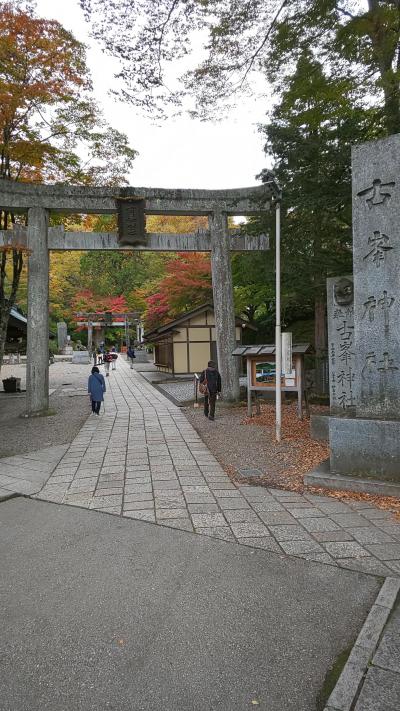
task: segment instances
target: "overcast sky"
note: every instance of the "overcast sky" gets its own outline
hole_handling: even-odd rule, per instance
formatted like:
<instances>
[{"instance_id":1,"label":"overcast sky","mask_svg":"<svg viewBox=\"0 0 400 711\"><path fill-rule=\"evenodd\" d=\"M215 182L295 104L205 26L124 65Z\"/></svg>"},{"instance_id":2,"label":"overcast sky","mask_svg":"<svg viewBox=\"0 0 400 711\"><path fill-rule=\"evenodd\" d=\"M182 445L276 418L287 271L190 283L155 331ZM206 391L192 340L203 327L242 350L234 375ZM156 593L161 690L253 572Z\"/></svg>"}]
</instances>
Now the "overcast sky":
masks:
<instances>
[{"instance_id":1,"label":"overcast sky","mask_svg":"<svg viewBox=\"0 0 400 711\"><path fill-rule=\"evenodd\" d=\"M103 108L106 117L110 124L128 135L131 146L140 152L129 180L132 185L148 187L185 188L204 188L213 189L251 186L257 184L255 177L267 164L263 151L263 137L257 131L257 123L265 123L265 106L263 101L248 100L224 121L217 123L194 121L184 117L168 120L160 126L152 125L151 120L140 115L135 107L116 102L115 97L110 98L106 93L113 80L113 69L117 68L113 60L102 53L99 47L88 35L88 29L77 0L37 0L37 13L44 17L56 19L73 33L75 37L89 45L88 62L93 77L96 97Z\"/></svg>"}]
</instances>

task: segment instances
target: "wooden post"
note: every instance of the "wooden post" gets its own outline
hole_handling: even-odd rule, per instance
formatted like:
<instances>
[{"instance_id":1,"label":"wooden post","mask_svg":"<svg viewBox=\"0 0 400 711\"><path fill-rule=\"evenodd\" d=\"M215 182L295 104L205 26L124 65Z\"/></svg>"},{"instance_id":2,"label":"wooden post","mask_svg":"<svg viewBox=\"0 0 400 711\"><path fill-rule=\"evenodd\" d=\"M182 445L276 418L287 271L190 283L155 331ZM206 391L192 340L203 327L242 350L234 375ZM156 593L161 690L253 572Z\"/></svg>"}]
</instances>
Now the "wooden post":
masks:
<instances>
[{"instance_id":1,"label":"wooden post","mask_svg":"<svg viewBox=\"0 0 400 711\"><path fill-rule=\"evenodd\" d=\"M224 398L228 401L238 400L240 391L239 382L239 361L231 354L236 346L236 334L230 248L227 221L227 215L216 207L209 217L209 222L211 237L211 257L212 277L218 365L222 381L222 391Z\"/></svg>"},{"instance_id":2,"label":"wooden post","mask_svg":"<svg viewBox=\"0 0 400 711\"><path fill-rule=\"evenodd\" d=\"M44 208L34 207L28 209L28 247L31 251L28 262L28 295L27 340L27 362L26 379L27 383L26 408L28 417L41 414L49 409L49 306L48 302L49 280L48 223L48 212Z\"/></svg>"}]
</instances>

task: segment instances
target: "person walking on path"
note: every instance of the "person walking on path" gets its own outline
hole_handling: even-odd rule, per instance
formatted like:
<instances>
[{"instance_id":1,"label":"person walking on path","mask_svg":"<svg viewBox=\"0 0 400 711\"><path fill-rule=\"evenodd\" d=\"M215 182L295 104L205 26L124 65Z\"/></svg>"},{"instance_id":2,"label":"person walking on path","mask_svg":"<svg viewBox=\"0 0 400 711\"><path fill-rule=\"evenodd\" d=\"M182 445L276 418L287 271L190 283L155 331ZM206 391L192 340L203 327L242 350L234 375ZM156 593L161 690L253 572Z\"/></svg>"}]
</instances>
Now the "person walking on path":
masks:
<instances>
[{"instance_id":1,"label":"person walking on path","mask_svg":"<svg viewBox=\"0 0 400 711\"><path fill-rule=\"evenodd\" d=\"M111 359L112 366L112 370L116 370L116 363L118 356L117 351L115 346L114 345L111 349L111 355L112 361Z\"/></svg>"},{"instance_id":2,"label":"person walking on path","mask_svg":"<svg viewBox=\"0 0 400 711\"><path fill-rule=\"evenodd\" d=\"M216 367L215 363L213 361L209 361L206 369L201 372L200 379L200 383L207 387L204 393L204 414L209 420L214 421L215 415L215 409L217 396L221 391L221 377L219 372Z\"/></svg>"},{"instance_id":3,"label":"person walking on path","mask_svg":"<svg viewBox=\"0 0 400 711\"><path fill-rule=\"evenodd\" d=\"M105 380L102 374L100 374L98 366L93 366L88 381L88 393L90 394L92 409L93 414L99 415L100 411L101 403L104 399L104 394L106 391L106 387Z\"/></svg>"},{"instance_id":4,"label":"person walking on path","mask_svg":"<svg viewBox=\"0 0 400 711\"><path fill-rule=\"evenodd\" d=\"M110 365L113 359L112 355L109 350L107 350L103 358L104 366L105 364L106 377L109 377Z\"/></svg>"},{"instance_id":5,"label":"person walking on path","mask_svg":"<svg viewBox=\"0 0 400 711\"><path fill-rule=\"evenodd\" d=\"M127 351L127 358L130 362L130 368L133 369L133 359L136 358L135 352L133 347L130 344L129 347Z\"/></svg>"}]
</instances>

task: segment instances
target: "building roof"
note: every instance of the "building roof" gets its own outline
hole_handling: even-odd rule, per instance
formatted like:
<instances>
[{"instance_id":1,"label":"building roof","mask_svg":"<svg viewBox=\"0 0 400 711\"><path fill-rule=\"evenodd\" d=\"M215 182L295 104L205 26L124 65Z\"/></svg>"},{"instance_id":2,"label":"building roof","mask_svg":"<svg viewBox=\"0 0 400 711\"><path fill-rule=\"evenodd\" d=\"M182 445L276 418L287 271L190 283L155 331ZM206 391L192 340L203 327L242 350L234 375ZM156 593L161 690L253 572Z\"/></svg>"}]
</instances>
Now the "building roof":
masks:
<instances>
[{"instance_id":1,"label":"building roof","mask_svg":"<svg viewBox=\"0 0 400 711\"><path fill-rule=\"evenodd\" d=\"M210 312L214 313L214 309L213 305L208 303L186 312L176 319L145 334L144 341L151 341L162 336L173 332L176 328L178 326L190 319L202 314L206 312ZM246 328L256 331L257 329L253 326L249 324L239 317L235 317L236 325L242 327L245 323Z\"/></svg>"},{"instance_id":2,"label":"building roof","mask_svg":"<svg viewBox=\"0 0 400 711\"><path fill-rule=\"evenodd\" d=\"M275 354L275 344L268 344L264 345L238 346L232 353L232 355L239 356L247 356L270 355ZM311 352L311 345L307 343L301 343L297 344L293 344L292 349L292 354L305 354Z\"/></svg>"},{"instance_id":3,"label":"building roof","mask_svg":"<svg viewBox=\"0 0 400 711\"><path fill-rule=\"evenodd\" d=\"M7 326L7 340L12 340L26 336L27 330L27 319L20 313L16 307L12 307L11 309L9 318Z\"/></svg>"},{"instance_id":4,"label":"building roof","mask_svg":"<svg viewBox=\"0 0 400 711\"><path fill-rule=\"evenodd\" d=\"M25 316L24 316L18 311L16 307L12 307L10 313L10 317L14 318L15 319L26 325L27 324L27 320Z\"/></svg>"}]
</instances>

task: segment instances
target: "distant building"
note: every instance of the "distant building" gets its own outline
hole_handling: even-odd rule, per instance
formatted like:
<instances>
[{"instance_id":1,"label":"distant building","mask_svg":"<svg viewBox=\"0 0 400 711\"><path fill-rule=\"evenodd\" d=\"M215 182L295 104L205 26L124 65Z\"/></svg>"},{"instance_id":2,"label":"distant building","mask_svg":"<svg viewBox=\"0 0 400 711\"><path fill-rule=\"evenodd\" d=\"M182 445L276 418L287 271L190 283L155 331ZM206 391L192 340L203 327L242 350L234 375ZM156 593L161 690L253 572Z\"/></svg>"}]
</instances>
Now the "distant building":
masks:
<instances>
[{"instance_id":1,"label":"distant building","mask_svg":"<svg viewBox=\"0 0 400 711\"><path fill-rule=\"evenodd\" d=\"M172 374L191 374L203 370L209 360L217 361L217 354L214 310L212 305L206 304L183 314L172 322L146 333L144 342L154 346L154 363L160 371ZM257 330L241 319L236 318L236 341L239 346L242 341L242 333L244 328Z\"/></svg>"},{"instance_id":2,"label":"distant building","mask_svg":"<svg viewBox=\"0 0 400 711\"><path fill-rule=\"evenodd\" d=\"M27 319L20 313L16 307L12 307L9 318L6 337L6 350L19 350L19 345L22 349L26 349L27 325Z\"/></svg>"}]
</instances>

